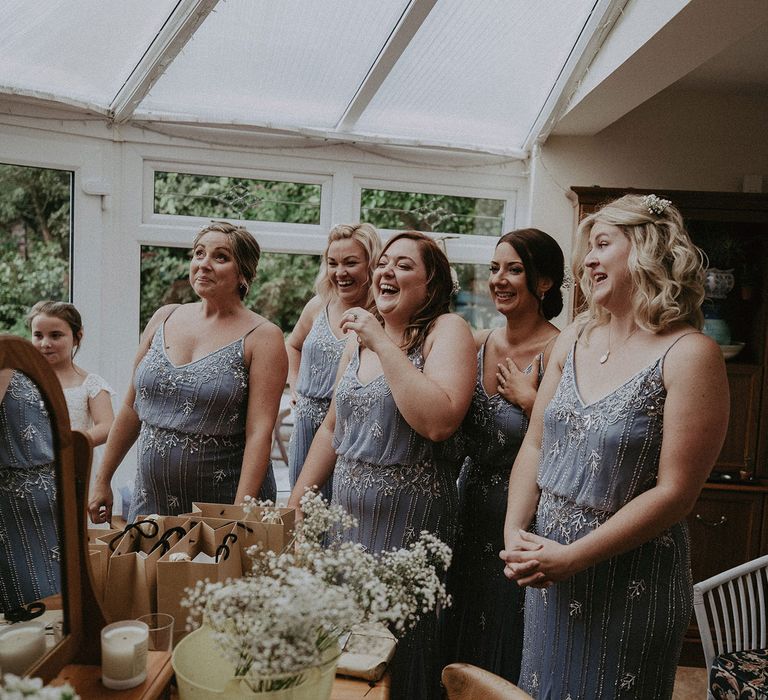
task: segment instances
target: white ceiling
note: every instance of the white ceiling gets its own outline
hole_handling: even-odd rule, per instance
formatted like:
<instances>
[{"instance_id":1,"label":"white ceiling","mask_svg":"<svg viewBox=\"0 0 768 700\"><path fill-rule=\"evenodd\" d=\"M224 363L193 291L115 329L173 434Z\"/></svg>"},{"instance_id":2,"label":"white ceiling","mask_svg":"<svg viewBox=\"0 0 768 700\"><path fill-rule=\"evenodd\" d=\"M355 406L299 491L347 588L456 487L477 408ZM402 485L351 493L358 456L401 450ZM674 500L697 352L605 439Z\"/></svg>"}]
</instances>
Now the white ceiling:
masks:
<instances>
[{"instance_id":1,"label":"white ceiling","mask_svg":"<svg viewBox=\"0 0 768 700\"><path fill-rule=\"evenodd\" d=\"M532 145L551 133L593 133L674 82L692 89L768 91L768 21L768 0L639 0L259 0L37 0L5 0L0 7L0 110L19 102L66 107L105 121L171 128L226 129L265 134L293 134L339 141L358 141L526 157Z\"/></svg>"}]
</instances>

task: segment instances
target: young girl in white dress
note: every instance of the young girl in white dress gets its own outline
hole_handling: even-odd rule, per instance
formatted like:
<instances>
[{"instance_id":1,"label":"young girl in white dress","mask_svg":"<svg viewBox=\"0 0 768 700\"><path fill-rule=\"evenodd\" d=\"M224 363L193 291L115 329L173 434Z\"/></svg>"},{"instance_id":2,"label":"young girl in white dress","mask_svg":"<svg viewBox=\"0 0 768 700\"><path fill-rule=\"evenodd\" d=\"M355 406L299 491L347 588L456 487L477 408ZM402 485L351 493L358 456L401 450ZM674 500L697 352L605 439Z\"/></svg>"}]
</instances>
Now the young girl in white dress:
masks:
<instances>
[{"instance_id":1,"label":"young girl in white dress","mask_svg":"<svg viewBox=\"0 0 768 700\"><path fill-rule=\"evenodd\" d=\"M32 334L32 342L50 364L61 384L67 404L72 429L86 432L95 447L105 443L114 418L111 396L115 393L102 377L89 372L74 364L74 358L83 336L82 319L76 308L71 303L52 301L40 301L33 306L27 318Z\"/></svg>"}]
</instances>

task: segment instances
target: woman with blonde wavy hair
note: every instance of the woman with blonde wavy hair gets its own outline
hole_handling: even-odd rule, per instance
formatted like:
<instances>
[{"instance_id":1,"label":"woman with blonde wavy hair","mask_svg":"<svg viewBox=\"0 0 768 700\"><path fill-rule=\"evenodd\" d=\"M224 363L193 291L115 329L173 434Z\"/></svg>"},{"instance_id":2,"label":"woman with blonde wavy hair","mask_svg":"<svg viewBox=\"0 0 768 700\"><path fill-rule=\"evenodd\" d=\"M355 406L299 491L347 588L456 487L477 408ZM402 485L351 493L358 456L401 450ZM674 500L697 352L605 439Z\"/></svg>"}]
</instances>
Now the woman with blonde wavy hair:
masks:
<instances>
[{"instance_id":1,"label":"woman with blonde wavy hair","mask_svg":"<svg viewBox=\"0 0 768 700\"><path fill-rule=\"evenodd\" d=\"M586 310L558 337L536 399L530 426L511 472L503 557L506 576L527 587L521 685L536 698L670 698L684 633L690 619L692 600L688 536L684 518L693 506L721 448L728 422L728 386L722 355L714 341L702 334L703 258L686 233L680 213L669 201L655 196L626 195L587 217L578 228L574 272L586 297Z\"/></svg>"},{"instance_id":2,"label":"woman with blonde wavy hair","mask_svg":"<svg viewBox=\"0 0 768 700\"><path fill-rule=\"evenodd\" d=\"M291 388L294 422L288 450L289 476L291 486L295 485L313 438L321 424L329 408L338 366L346 341L340 325L344 313L354 307L373 308L371 279L381 248L381 240L375 228L367 223L339 224L331 229L315 285L316 295L305 306L296 325L286 341L289 364L288 382ZM327 500L331 499L331 479L322 491Z\"/></svg>"}]
</instances>

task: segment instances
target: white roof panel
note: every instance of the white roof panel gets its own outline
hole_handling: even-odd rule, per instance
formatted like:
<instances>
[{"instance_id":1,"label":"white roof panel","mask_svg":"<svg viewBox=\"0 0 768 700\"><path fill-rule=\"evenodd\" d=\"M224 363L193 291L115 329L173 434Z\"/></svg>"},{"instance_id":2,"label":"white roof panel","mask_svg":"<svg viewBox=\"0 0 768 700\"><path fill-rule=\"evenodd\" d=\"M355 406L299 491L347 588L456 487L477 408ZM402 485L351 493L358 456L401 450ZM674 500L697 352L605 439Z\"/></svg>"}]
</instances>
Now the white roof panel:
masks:
<instances>
[{"instance_id":1,"label":"white roof panel","mask_svg":"<svg viewBox=\"0 0 768 700\"><path fill-rule=\"evenodd\" d=\"M107 109L113 99L177 4L176 0L70 0L4 0L0 12L0 92L58 98L63 102L88 104Z\"/></svg>"},{"instance_id":2,"label":"white roof panel","mask_svg":"<svg viewBox=\"0 0 768 700\"><path fill-rule=\"evenodd\" d=\"M332 2L316 0L228 0L219 4L148 94L135 113L137 117L230 124L239 123L297 127L334 128L408 4L408 0L336 0Z\"/></svg>"}]
</instances>

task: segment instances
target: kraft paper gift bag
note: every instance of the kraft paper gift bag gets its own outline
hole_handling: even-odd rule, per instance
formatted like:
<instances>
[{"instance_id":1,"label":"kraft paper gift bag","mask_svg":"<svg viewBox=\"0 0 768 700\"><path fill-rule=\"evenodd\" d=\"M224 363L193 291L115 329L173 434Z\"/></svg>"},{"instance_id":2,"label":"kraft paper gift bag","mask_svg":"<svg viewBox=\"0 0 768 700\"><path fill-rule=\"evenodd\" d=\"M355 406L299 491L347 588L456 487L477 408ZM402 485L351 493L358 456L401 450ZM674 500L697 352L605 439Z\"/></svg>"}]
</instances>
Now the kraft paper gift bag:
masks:
<instances>
[{"instance_id":1,"label":"kraft paper gift bag","mask_svg":"<svg viewBox=\"0 0 768 700\"><path fill-rule=\"evenodd\" d=\"M203 517L208 524L223 523L231 521L239 522L240 544L243 555L250 546L258 544L264 550L281 552L292 543L295 520L295 508L266 508L256 507L246 514L241 506L193 502L190 517Z\"/></svg>"},{"instance_id":2,"label":"kraft paper gift bag","mask_svg":"<svg viewBox=\"0 0 768 700\"><path fill-rule=\"evenodd\" d=\"M88 540L88 562L92 585L97 600L100 604L103 600L108 564L108 559L110 554L109 543L114 536L122 531L117 529L95 528L89 528L87 532Z\"/></svg>"},{"instance_id":3,"label":"kraft paper gift bag","mask_svg":"<svg viewBox=\"0 0 768 700\"><path fill-rule=\"evenodd\" d=\"M240 577L243 573L237 524L230 521L227 526L214 527L204 522L199 522L187 534L157 561L157 612L171 614L174 618L174 643L185 635L188 609L181 605L181 601L186 595L185 590L192 587L199 581L207 579L211 582L218 582Z\"/></svg>"},{"instance_id":4,"label":"kraft paper gift bag","mask_svg":"<svg viewBox=\"0 0 768 700\"><path fill-rule=\"evenodd\" d=\"M184 528L175 526L162 530L159 524L151 519L130 524L121 532L113 536L109 541L110 552L107 562L107 571L103 599L106 617L113 620L135 619L140 616L156 612L156 566L159 558L170 549L171 545L186 534Z\"/></svg>"}]
</instances>

